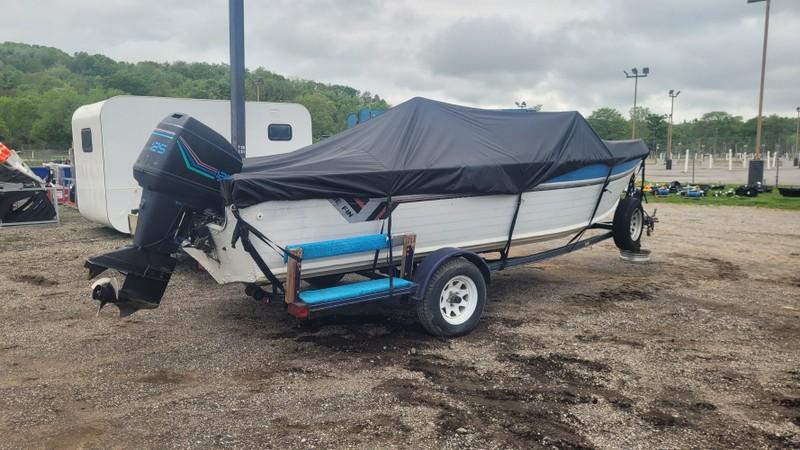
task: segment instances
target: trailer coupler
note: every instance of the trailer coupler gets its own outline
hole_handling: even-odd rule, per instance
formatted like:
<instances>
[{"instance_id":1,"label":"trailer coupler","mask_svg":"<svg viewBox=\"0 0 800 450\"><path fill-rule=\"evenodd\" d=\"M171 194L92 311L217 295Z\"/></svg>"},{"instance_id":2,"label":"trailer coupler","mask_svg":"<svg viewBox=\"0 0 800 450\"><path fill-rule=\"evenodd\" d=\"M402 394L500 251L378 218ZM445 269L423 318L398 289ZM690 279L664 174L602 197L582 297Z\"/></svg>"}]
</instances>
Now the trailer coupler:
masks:
<instances>
[{"instance_id":1,"label":"trailer coupler","mask_svg":"<svg viewBox=\"0 0 800 450\"><path fill-rule=\"evenodd\" d=\"M177 261L170 255L165 255L129 246L105 254L90 258L86 261L85 265L89 270L89 279L94 278L108 269L114 269L125 275L125 279L120 289L114 280L107 278L97 281L92 288L92 298L100 303L98 311L106 304L111 303L117 306L120 312L120 317L125 317L141 309L154 309L158 307Z\"/></svg>"}]
</instances>

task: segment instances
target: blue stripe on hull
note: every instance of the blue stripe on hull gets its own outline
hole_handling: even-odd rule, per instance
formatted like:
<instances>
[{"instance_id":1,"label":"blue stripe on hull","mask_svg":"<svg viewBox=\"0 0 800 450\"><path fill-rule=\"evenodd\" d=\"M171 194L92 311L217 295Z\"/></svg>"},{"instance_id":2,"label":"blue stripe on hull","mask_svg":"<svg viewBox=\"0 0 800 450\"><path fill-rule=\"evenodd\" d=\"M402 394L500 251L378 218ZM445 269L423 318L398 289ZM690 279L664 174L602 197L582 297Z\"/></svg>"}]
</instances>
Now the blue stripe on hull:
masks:
<instances>
[{"instance_id":1,"label":"blue stripe on hull","mask_svg":"<svg viewBox=\"0 0 800 450\"><path fill-rule=\"evenodd\" d=\"M589 165L548 180L544 183L568 182L586 180L592 179L605 178L608 172L608 166L601 164L595 164L593 165ZM623 173L630 170L639 164L640 160L632 160L613 167L611 175L612 176Z\"/></svg>"}]
</instances>

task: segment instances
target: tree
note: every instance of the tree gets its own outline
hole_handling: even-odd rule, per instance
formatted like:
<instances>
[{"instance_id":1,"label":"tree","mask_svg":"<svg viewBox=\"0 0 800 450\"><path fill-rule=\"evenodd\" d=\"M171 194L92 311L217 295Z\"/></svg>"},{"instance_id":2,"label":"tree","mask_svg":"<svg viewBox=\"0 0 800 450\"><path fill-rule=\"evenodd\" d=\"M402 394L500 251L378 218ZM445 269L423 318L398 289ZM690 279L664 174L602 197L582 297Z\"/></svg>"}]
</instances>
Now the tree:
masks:
<instances>
[{"instance_id":1,"label":"tree","mask_svg":"<svg viewBox=\"0 0 800 450\"><path fill-rule=\"evenodd\" d=\"M2 117L8 129L8 144L15 147L19 147L30 144L32 141L31 131L33 122L39 117L39 111L33 97L26 96L14 98L4 97L0 97L0 117Z\"/></svg>"},{"instance_id":2,"label":"tree","mask_svg":"<svg viewBox=\"0 0 800 450\"><path fill-rule=\"evenodd\" d=\"M594 111L587 119L590 124L595 131L601 138L609 140L621 139L625 139L629 137L630 130L627 122L620 112L613 108L603 107Z\"/></svg>"},{"instance_id":3,"label":"tree","mask_svg":"<svg viewBox=\"0 0 800 450\"><path fill-rule=\"evenodd\" d=\"M631 118L630 126L632 131L634 116L636 121L636 138L644 140L646 143L650 141L650 133L646 123L647 117L652 114L648 107L642 106L637 106L636 108L632 108L628 111ZM629 139L632 133L624 138Z\"/></svg>"},{"instance_id":4,"label":"tree","mask_svg":"<svg viewBox=\"0 0 800 450\"><path fill-rule=\"evenodd\" d=\"M716 153L722 152L722 141L727 140L739 141L743 137L742 128L743 123L741 116L735 116L723 111L713 111L704 114L698 119L694 120L694 136L701 139L709 151Z\"/></svg>"},{"instance_id":5,"label":"tree","mask_svg":"<svg viewBox=\"0 0 800 450\"><path fill-rule=\"evenodd\" d=\"M628 111L631 118L636 117L637 125L645 121L647 117L652 113L648 107L644 106L637 106L636 109L632 108Z\"/></svg>"},{"instance_id":6,"label":"tree","mask_svg":"<svg viewBox=\"0 0 800 450\"><path fill-rule=\"evenodd\" d=\"M306 107L311 115L312 119L312 134L314 141L318 141L324 135L329 135L334 133L336 129L336 122L334 116L336 112L336 108L334 104L330 99L318 92L303 94L294 100Z\"/></svg>"},{"instance_id":7,"label":"tree","mask_svg":"<svg viewBox=\"0 0 800 450\"><path fill-rule=\"evenodd\" d=\"M31 141L41 145L57 146L61 148L67 148L71 141L71 118L74 111L86 100L71 89L52 89L42 95L38 108L39 116L33 123L31 129Z\"/></svg>"},{"instance_id":8,"label":"tree","mask_svg":"<svg viewBox=\"0 0 800 450\"><path fill-rule=\"evenodd\" d=\"M5 141L8 137L9 135L9 131L7 126L3 120L1 116L0 118L0 142L1 142Z\"/></svg>"},{"instance_id":9,"label":"tree","mask_svg":"<svg viewBox=\"0 0 800 450\"><path fill-rule=\"evenodd\" d=\"M17 86L23 83L25 76L23 73L14 67L2 64L2 60L0 60L0 95L5 96L9 96L14 95Z\"/></svg>"},{"instance_id":10,"label":"tree","mask_svg":"<svg viewBox=\"0 0 800 450\"><path fill-rule=\"evenodd\" d=\"M119 62L102 55L92 55L82 52L71 55L54 48L16 43L0 43L0 136L6 144L18 147L25 146L63 147L70 142L71 110L81 104L91 103L121 94L217 99L229 99L229 66L222 64L181 62L167 63L145 62L134 63ZM350 86L326 84L308 80L288 78L261 67L246 72L245 88L247 100L256 99L255 79L261 79L261 98L266 101L303 103L311 112L315 139L344 130L347 115L363 108L388 110L389 104L373 92L362 92ZM755 119L746 120L723 111L712 111L694 120L673 124L673 147L675 151L705 146L706 151L726 152L728 148L752 153L755 139ZM629 139L632 124L617 109L599 108L587 118L600 137L607 139ZM764 150L788 149L794 142L795 118L774 116L764 118L763 138ZM648 108L640 106L636 109L637 135L650 144L663 142L663 124L650 116ZM659 126L651 126L651 120Z\"/></svg>"},{"instance_id":11,"label":"tree","mask_svg":"<svg viewBox=\"0 0 800 450\"><path fill-rule=\"evenodd\" d=\"M665 116L650 113L646 116L643 125L645 125L648 133L648 138L645 142L650 146L651 151L656 151L660 145L662 149L666 147L667 122L665 120Z\"/></svg>"},{"instance_id":12,"label":"tree","mask_svg":"<svg viewBox=\"0 0 800 450\"><path fill-rule=\"evenodd\" d=\"M763 118L762 129L762 139L763 151L789 151L793 146L795 142L795 138L797 119L789 117L781 117L774 114ZM754 148L756 124L756 118L752 118L741 126L745 130L751 150Z\"/></svg>"},{"instance_id":13,"label":"tree","mask_svg":"<svg viewBox=\"0 0 800 450\"><path fill-rule=\"evenodd\" d=\"M91 103L116 95L125 94L212 99L229 99L229 67L224 64L178 62L172 63L140 62L135 64L115 61L105 56L81 52L70 55L54 48L7 42L0 44L0 117L2 121L2 138L15 146L30 145L61 147L69 144L72 110L82 104ZM256 99L255 80L261 79L262 100L280 102L298 102L306 105L311 112L315 139L344 130L347 115L362 108L386 109L390 106L377 95L341 85L332 85L306 80L287 78L260 67L245 74L246 99Z\"/></svg>"},{"instance_id":14,"label":"tree","mask_svg":"<svg viewBox=\"0 0 800 450\"><path fill-rule=\"evenodd\" d=\"M90 55L85 52L78 52L68 61L67 66L71 71L79 75L103 77L108 77L118 70L118 64L112 59L102 55Z\"/></svg>"}]
</instances>

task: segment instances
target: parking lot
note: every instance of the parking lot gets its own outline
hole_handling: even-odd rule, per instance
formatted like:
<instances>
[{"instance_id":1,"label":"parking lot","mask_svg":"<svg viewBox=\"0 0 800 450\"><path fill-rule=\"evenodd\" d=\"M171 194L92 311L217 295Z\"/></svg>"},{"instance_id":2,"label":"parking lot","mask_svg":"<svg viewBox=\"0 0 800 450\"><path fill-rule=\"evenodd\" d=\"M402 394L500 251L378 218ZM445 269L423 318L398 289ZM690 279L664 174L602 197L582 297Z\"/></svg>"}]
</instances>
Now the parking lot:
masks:
<instances>
[{"instance_id":1,"label":"parking lot","mask_svg":"<svg viewBox=\"0 0 800 450\"><path fill-rule=\"evenodd\" d=\"M180 265L159 309L120 320L111 306L96 316L82 265L86 257L127 243L128 238L84 221L73 210L64 214L61 227L3 229L0 238L0 448L334 448L756 448L800 447L800 213L772 209L660 204L656 234L644 242L653 252L650 264L623 263L610 242L542 263L497 273L489 289L490 302L481 325L469 336L445 341L426 335L409 310L379 308L298 325L279 305L263 305L245 297L241 286L219 286L189 263Z\"/></svg>"},{"instance_id":2,"label":"parking lot","mask_svg":"<svg viewBox=\"0 0 800 450\"><path fill-rule=\"evenodd\" d=\"M708 168L708 162L702 163L698 160L694 169L694 182L699 183L746 184L748 173L746 168L744 168L741 161L733 161L732 170L728 170L728 162L723 159L715 159L713 168ZM674 162L672 170L666 170L663 161L656 163L655 159L648 160L647 173L648 180L663 182L668 182L676 180L682 183L691 183L693 178L691 160L688 170L684 172L684 163L682 159L679 163ZM772 168L764 170L764 179L766 184L774 186L777 172L779 185L784 186L800 186L800 168L792 167L792 160L784 159L779 169Z\"/></svg>"}]
</instances>

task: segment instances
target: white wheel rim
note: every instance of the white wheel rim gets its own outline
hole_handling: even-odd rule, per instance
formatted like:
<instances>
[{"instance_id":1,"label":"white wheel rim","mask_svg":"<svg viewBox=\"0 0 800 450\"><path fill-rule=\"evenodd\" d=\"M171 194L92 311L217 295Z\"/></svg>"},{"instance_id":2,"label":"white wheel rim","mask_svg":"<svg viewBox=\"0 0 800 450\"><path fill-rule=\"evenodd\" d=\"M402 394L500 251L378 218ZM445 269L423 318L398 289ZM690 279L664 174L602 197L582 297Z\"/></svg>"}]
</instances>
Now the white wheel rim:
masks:
<instances>
[{"instance_id":1,"label":"white wheel rim","mask_svg":"<svg viewBox=\"0 0 800 450\"><path fill-rule=\"evenodd\" d=\"M445 284L440 296L440 312L444 320L451 325L459 325L468 321L472 316L476 309L478 301L478 290L476 284L470 277L459 275L452 278Z\"/></svg>"},{"instance_id":2,"label":"white wheel rim","mask_svg":"<svg viewBox=\"0 0 800 450\"><path fill-rule=\"evenodd\" d=\"M636 210L631 217L630 224L630 236L633 241L637 241L641 235L643 222L643 217L641 208Z\"/></svg>"}]
</instances>

